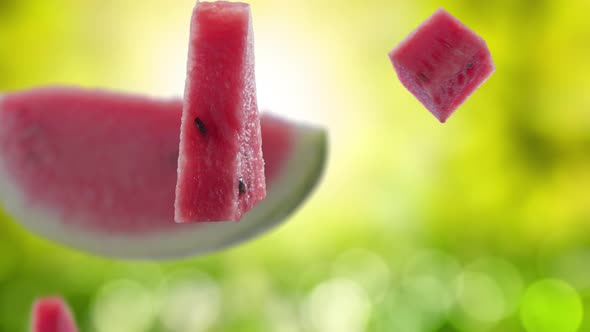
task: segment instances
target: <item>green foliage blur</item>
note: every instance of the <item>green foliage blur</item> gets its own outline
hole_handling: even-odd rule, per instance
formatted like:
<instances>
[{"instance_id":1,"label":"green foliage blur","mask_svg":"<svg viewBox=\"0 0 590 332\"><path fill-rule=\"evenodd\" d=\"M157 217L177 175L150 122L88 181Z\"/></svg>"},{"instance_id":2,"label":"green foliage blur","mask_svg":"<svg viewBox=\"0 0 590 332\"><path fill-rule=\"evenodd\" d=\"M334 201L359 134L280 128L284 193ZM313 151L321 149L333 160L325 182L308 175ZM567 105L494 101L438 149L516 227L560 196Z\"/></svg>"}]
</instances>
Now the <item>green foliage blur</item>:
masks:
<instances>
[{"instance_id":1,"label":"green foliage blur","mask_svg":"<svg viewBox=\"0 0 590 332\"><path fill-rule=\"evenodd\" d=\"M590 331L590 227L590 28L588 0L447 0L403 1L399 0L333 1L253 0L259 103L266 108L328 126L331 137L329 165L321 186L287 224L249 243L208 256L171 262L124 262L86 255L33 236L0 211L0 332L26 331L31 301L38 296L61 294L69 301L83 332L200 331L356 332L367 331L421 332L561 332ZM56 83L96 86L165 96L182 94L190 16L195 0L100 0L0 0L0 92ZM442 126L399 84L386 53L441 5L486 39L497 67L495 74Z\"/></svg>"}]
</instances>

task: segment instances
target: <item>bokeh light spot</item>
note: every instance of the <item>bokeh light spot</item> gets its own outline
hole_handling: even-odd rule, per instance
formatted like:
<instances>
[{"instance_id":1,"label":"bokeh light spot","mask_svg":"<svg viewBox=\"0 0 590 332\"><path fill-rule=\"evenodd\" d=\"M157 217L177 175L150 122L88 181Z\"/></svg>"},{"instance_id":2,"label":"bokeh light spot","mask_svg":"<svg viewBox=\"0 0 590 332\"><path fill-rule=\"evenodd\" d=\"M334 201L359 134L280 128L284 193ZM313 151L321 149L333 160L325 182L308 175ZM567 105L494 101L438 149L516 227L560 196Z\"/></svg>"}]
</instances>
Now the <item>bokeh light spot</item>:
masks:
<instances>
[{"instance_id":1,"label":"bokeh light spot","mask_svg":"<svg viewBox=\"0 0 590 332\"><path fill-rule=\"evenodd\" d=\"M544 279L535 283L528 288L524 295L521 307L520 315L522 323L528 332L573 332L577 331L582 321L583 315L583 304L577 292L567 283L563 281L555 279Z\"/></svg>"},{"instance_id":2,"label":"bokeh light spot","mask_svg":"<svg viewBox=\"0 0 590 332\"><path fill-rule=\"evenodd\" d=\"M510 315L517 311L521 298L524 286L524 283L520 274L517 268L507 260L497 257L483 257L466 266L467 271L482 273L487 275L495 281L499 287L505 304L505 309L502 318Z\"/></svg>"},{"instance_id":3,"label":"bokeh light spot","mask_svg":"<svg viewBox=\"0 0 590 332\"><path fill-rule=\"evenodd\" d=\"M453 295L449 286L442 283L438 278L425 276L405 282L403 289L405 296L409 297L414 304L423 312L428 313L432 316L445 316L453 304Z\"/></svg>"},{"instance_id":4,"label":"bokeh light spot","mask_svg":"<svg viewBox=\"0 0 590 332\"><path fill-rule=\"evenodd\" d=\"M136 282L123 279L119 279L104 285L98 293L92 309L92 322L97 332L141 332L148 331L152 326L154 319L154 306L152 294L140 284Z\"/></svg>"},{"instance_id":5,"label":"bokeh light spot","mask_svg":"<svg viewBox=\"0 0 590 332\"><path fill-rule=\"evenodd\" d=\"M297 332L302 330L297 312L297 307L292 299L276 295L267 301L266 308L266 315L268 327L267 331L282 332Z\"/></svg>"},{"instance_id":6,"label":"bokeh light spot","mask_svg":"<svg viewBox=\"0 0 590 332\"><path fill-rule=\"evenodd\" d=\"M312 292L305 301L303 310L304 318L308 324L314 331L323 332L360 332L365 331L371 309L371 305L368 296L362 287L356 283L352 281L344 279L332 279L318 285Z\"/></svg>"},{"instance_id":7,"label":"bokeh light spot","mask_svg":"<svg viewBox=\"0 0 590 332\"><path fill-rule=\"evenodd\" d=\"M180 332L187 331L195 332L206 331L212 327L216 321L219 315L221 304L221 296L219 288L215 282L206 275L197 271L189 270L175 272L168 277L164 283L162 289L162 297L160 315L162 323L168 331L176 331Z\"/></svg>"},{"instance_id":8,"label":"bokeh light spot","mask_svg":"<svg viewBox=\"0 0 590 332\"><path fill-rule=\"evenodd\" d=\"M460 307L460 310L473 319L478 322L484 323L493 323L499 321L503 316L506 309L506 303L500 287L496 281L488 275L483 273L469 271L465 271L458 279L457 284L457 301Z\"/></svg>"},{"instance_id":9,"label":"bokeh light spot","mask_svg":"<svg viewBox=\"0 0 590 332\"><path fill-rule=\"evenodd\" d=\"M381 330L384 331L393 331L416 332L421 332L427 330L425 326L427 322L423 318L420 311L409 303L399 303L394 306L389 318Z\"/></svg>"},{"instance_id":10,"label":"bokeh light spot","mask_svg":"<svg viewBox=\"0 0 590 332\"><path fill-rule=\"evenodd\" d=\"M353 249L345 252L336 259L332 268L333 277L352 280L360 285L366 290L372 301L377 302L382 301L388 290L391 279L391 273L389 267L381 257L371 251L364 249Z\"/></svg>"}]
</instances>

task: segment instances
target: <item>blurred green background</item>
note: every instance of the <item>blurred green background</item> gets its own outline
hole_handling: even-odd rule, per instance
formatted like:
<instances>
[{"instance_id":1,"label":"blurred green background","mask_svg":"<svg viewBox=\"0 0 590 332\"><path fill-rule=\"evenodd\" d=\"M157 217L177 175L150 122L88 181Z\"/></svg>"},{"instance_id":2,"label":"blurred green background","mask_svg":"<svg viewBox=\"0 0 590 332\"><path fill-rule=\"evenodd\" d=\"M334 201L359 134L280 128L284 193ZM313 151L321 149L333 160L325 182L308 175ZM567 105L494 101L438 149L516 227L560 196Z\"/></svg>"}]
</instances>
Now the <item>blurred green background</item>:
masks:
<instances>
[{"instance_id":1,"label":"blurred green background","mask_svg":"<svg viewBox=\"0 0 590 332\"><path fill-rule=\"evenodd\" d=\"M354 332L369 331L420 332L559 332L590 331L590 203L590 25L588 0L478 0L404 1L398 0L334 1L252 0L256 44L258 97L261 108L328 126L331 137L329 167L321 185L310 200L284 226L247 244L204 257L164 263L114 261L75 252L29 234L0 211L0 331L26 331L30 304L36 297L61 293L71 304L83 332L200 331ZM53 0L0 0L0 91L54 83L83 84L164 96L182 95L190 16L195 0ZM442 126L400 85L386 55L388 51L441 5L487 40L497 68L495 74Z\"/></svg>"}]
</instances>

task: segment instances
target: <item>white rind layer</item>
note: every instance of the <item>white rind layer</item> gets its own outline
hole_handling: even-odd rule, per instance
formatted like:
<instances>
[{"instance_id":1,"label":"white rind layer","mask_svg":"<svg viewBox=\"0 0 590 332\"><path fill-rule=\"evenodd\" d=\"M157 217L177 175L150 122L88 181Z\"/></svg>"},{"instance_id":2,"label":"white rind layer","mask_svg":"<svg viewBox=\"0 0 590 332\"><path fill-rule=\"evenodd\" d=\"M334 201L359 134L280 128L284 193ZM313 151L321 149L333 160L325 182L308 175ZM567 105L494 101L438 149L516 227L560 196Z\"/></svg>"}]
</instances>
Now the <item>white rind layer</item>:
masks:
<instances>
[{"instance_id":1,"label":"white rind layer","mask_svg":"<svg viewBox=\"0 0 590 332\"><path fill-rule=\"evenodd\" d=\"M25 195L13 181L3 167L1 145L0 149L0 204L9 215L32 232L48 239L67 246L94 254L127 259L168 259L203 254L237 244L269 230L284 221L309 195L322 175L327 155L327 135L323 129L300 125L296 130L295 145L289 159L285 161L281 174L268 187L267 197L251 210L238 222L225 222L178 224L171 220L163 221L159 224L170 224L170 228L164 229L158 233L112 234L99 233L75 227L75 222L59 220L56 213L26 204ZM0 138L2 129L0 122Z\"/></svg>"}]
</instances>

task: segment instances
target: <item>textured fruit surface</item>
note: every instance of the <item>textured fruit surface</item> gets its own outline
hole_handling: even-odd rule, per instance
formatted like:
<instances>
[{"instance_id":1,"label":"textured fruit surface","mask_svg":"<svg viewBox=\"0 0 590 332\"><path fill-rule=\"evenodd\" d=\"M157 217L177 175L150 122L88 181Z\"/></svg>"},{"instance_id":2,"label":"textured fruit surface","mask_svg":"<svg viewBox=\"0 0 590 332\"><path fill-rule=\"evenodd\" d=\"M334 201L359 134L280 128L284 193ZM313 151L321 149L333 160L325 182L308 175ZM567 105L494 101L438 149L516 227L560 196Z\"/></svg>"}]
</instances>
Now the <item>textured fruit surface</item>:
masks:
<instances>
[{"instance_id":1,"label":"textured fruit surface","mask_svg":"<svg viewBox=\"0 0 590 332\"><path fill-rule=\"evenodd\" d=\"M8 94L0 98L0 206L27 228L54 241L97 254L129 258L170 258L207 252L242 241L281 222L306 198L321 177L326 151L326 134L322 129L297 124L266 114L261 119L264 150L268 183L268 197L246 214L241 223L198 223L178 224L174 223L174 201L179 143L179 133L182 104L181 100L155 100L147 97L69 87L47 87Z\"/></svg>"},{"instance_id":2,"label":"textured fruit surface","mask_svg":"<svg viewBox=\"0 0 590 332\"><path fill-rule=\"evenodd\" d=\"M244 214L265 197L264 164L261 147L260 121L257 108L254 67L253 37L250 8L246 3L221 2L200 2L196 6L192 16L187 75L181 129L180 151L175 206L175 221L180 222L209 221L238 221Z\"/></svg>"},{"instance_id":3,"label":"textured fruit surface","mask_svg":"<svg viewBox=\"0 0 590 332\"><path fill-rule=\"evenodd\" d=\"M389 54L390 59L401 82L440 122L444 123L452 114L495 70L490 53L484 40L443 9L439 9L394 49Z\"/></svg>"},{"instance_id":4,"label":"textured fruit surface","mask_svg":"<svg viewBox=\"0 0 590 332\"><path fill-rule=\"evenodd\" d=\"M60 298L56 297L47 297L49 298L38 299L33 305L31 323L31 332L77 332L78 330L69 308L65 302Z\"/></svg>"}]
</instances>

